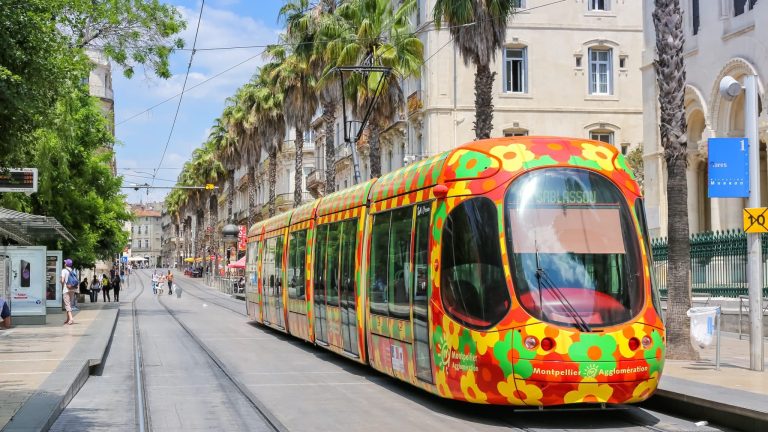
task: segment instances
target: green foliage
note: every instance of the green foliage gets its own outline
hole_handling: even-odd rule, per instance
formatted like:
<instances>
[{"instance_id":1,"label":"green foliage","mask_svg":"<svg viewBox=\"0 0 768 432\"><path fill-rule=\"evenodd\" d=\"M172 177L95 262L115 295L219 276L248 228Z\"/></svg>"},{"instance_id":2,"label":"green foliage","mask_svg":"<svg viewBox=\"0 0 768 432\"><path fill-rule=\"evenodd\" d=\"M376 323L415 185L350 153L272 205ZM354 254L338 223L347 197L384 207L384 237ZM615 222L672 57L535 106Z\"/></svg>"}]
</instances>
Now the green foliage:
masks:
<instances>
[{"instance_id":1,"label":"green foliage","mask_svg":"<svg viewBox=\"0 0 768 432\"><path fill-rule=\"evenodd\" d=\"M155 74L163 78L171 77L168 59L174 48L183 48L183 39L173 37L187 27L180 14L173 6L162 4L157 0L68 0L63 3L63 12L59 20L61 25L66 31L73 45L80 48L99 48L111 59L123 68L126 78L132 76L137 65L149 66Z\"/></svg>"},{"instance_id":2,"label":"green foliage","mask_svg":"<svg viewBox=\"0 0 768 432\"><path fill-rule=\"evenodd\" d=\"M627 154L626 159L627 163L634 173L636 178L636 180L642 191L644 190L644 171L643 150L642 146L637 146Z\"/></svg>"},{"instance_id":3,"label":"green foliage","mask_svg":"<svg viewBox=\"0 0 768 432\"><path fill-rule=\"evenodd\" d=\"M113 176L109 164L112 158L113 137L108 131L106 120L100 110L95 99L87 95L84 89L76 89L49 110L50 127L37 129L32 136L35 144L25 165L38 167L39 173L39 191L29 197L19 194L4 194L0 200L0 206L54 217L77 238L74 243L55 241L46 244L49 248L60 249L78 265L90 266L98 259L108 258L123 249L128 239L128 234L122 230L124 222L131 217L124 204L124 196L120 193L121 179Z\"/></svg>"}]
</instances>

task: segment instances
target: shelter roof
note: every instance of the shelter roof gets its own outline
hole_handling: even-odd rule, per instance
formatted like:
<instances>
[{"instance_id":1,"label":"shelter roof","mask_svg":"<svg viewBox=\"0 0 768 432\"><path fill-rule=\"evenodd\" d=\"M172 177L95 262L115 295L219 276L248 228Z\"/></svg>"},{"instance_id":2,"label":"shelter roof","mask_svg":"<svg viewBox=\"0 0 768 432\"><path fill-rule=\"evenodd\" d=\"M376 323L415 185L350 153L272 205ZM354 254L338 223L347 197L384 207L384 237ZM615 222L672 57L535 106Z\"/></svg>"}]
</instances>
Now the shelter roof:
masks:
<instances>
[{"instance_id":1,"label":"shelter roof","mask_svg":"<svg viewBox=\"0 0 768 432\"><path fill-rule=\"evenodd\" d=\"M55 218L51 217L18 212L10 209L0 208L0 237L7 237L23 245L31 245L36 241L43 239L60 238L70 242L75 240L72 234L58 222Z\"/></svg>"}]
</instances>

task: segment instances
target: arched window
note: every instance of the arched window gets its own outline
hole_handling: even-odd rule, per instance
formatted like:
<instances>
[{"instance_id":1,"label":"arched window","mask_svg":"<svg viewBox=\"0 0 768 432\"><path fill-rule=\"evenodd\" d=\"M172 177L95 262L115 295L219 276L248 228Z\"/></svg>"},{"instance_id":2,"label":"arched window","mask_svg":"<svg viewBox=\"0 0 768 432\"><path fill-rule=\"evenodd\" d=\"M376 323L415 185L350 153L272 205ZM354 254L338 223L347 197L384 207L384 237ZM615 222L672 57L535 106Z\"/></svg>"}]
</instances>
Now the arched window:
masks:
<instances>
[{"instance_id":1,"label":"arched window","mask_svg":"<svg viewBox=\"0 0 768 432\"><path fill-rule=\"evenodd\" d=\"M503 133L505 137L525 136L529 136L529 131L526 129L518 127L514 127L512 128L504 129Z\"/></svg>"}]
</instances>

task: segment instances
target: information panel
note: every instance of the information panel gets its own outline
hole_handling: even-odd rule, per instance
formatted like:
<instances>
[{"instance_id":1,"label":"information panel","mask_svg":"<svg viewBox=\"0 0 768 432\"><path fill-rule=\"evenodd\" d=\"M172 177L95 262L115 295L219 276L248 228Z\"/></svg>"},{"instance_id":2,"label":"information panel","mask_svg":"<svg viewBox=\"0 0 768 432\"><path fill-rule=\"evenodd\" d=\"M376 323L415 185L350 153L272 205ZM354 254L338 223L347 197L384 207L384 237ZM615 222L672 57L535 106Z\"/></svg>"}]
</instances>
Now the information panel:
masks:
<instances>
[{"instance_id":1,"label":"information panel","mask_svg":"<svg viewBox=\"0 0 768 432\"><path fill-rule=\"evenodd\" d=\"M30 193L37 192L38 184L38 172L36 168L18 168L16 169L0 169L0 192L21 192Z\"/></svg>"},{"instance_id":2,"label":"information panel","mask_svg":"<svg viewBox=\"0 0 768 432\"><path fill-rule=\"evenodd\" d=\"M747 138L709 138L708 143L708 198L744 198L749 197L749 144Z\"/></svg>"},{"instance_id":3,"label":"information panel","mask_svg":"<svg viewBox=\"0 0 768 432\"><path fill-rule=\"evenodd\" d=\"M9 246L0 248L0 254L10 261L10 295L11 311L13 316L33 316L46 314L46 248L42 246Z\"/></svg>"},{"instance_id":4,"label":"information panel","mask_svg":"<svg viewBox=\"0 0 768 432\"><path fill-rule=\"evenodd\" d=\"M62 306L62 289L60 277L63 262L62 255L63 255L62 251L47 251L46 256L46 306L49 308L56 308L60 309Z\"/></svg>"}]
</instances>

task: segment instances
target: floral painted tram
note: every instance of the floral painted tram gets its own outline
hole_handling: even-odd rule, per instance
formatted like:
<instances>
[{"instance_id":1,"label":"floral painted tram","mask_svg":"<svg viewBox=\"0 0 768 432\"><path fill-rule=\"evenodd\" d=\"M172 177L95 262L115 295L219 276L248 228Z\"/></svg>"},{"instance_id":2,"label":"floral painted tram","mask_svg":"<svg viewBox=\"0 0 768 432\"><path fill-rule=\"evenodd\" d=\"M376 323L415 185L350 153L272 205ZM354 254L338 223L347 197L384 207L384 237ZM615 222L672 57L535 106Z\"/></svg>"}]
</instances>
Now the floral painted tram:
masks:
<instances>
[{"instance_id":1,"label":"floral painted tram","mask_svg":"<svg viewBox=\"0 0 768 432\"><path fill-rule=\"evenodd\" d=\"M250 318L353 359L443 397L478 403L542 406L582 403L631 403L646 400L656 389L664 364L665 334L658 294L652 284L648 240L640 191L623 156L612 146L591 140L547 137L514 137L473 142L255 224L249 231L247 259L247 310Z\"/></svg>"}]
</instances>

